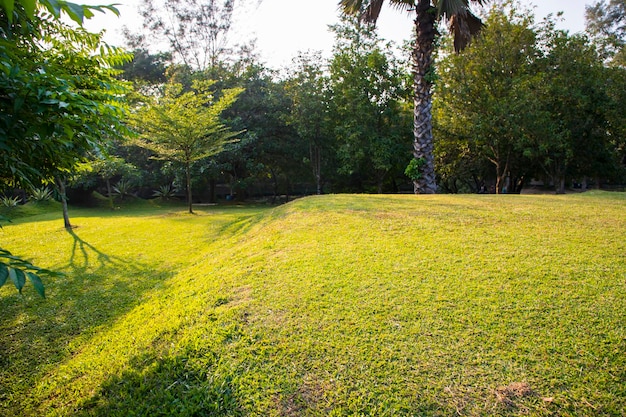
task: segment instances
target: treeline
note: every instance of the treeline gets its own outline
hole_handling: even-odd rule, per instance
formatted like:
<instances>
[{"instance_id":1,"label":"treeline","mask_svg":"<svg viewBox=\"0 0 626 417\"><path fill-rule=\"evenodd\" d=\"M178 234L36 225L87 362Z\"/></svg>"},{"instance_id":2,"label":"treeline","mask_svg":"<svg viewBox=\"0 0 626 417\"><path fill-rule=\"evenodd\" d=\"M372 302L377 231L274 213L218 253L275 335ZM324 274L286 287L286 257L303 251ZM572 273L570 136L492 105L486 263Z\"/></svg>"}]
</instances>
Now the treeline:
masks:
<instances>
[{"instance_id":1,"label":"treeline","mask_svg":"<svg viewBox=\"0 0 626 417\"><path fill-rule=\"evenodd\" d=\"M348 18L331 28L335 36L334 50L328 59L313 51L297 56L290 67L278 72L260 63L252 44L232 46L228 42L233 10L233 1L214 2L196 9L202 2L164 2L144 0L144 30L126 35L135 58L128 62L108 62L117 68L116 80L125 84L126 112L122 127L79 135L99 146L79 146L56 183L67 184L69 200L78 204L96 190L105 196L186 197L190 203L265 196L272 201L297 195L336 192L412 192L413 93L408 47L399 48L379 38L373 26ZM439 192L519 192L523 186L539 183L561 192L572 186L602 185L617 186L625 183L626 127L626 72L623 59L624 9L619 2L600 2L588 10L588 34L572 34L556 29L554 18L538 23L517 2L498 3L487 12L483 30L464 51L454 54L450 38L440 37L435 68L433 114L437 179ZM8 170L4 174L6 190L19 185ZM169 48L156 54L151 47L155 41ZM59 126L60 138L77 126Z\"/></svg>"},{"instance_id":2,"label":"treeline","mask_svg":"<svg viewBox=\"0 0 626 417\"><path fill-rule=\"evenodd\" d=\"M199 69L191 65L172 62L175 53L151 54L141 41L136 45L133 61L121 67L120 79L132 82L134 92L130 99L130 123L137 136L110 142L108 162L90 163L72 179L70 198L77 200L97 190L103 193L130 188L125 194L136 192L143 197L192 194L194 202L212 202L222 198L242 199L261 196L274 200L295 195L335 192L384 192L411 191L412 184L403 172L411 158L412 128L411 92L406 64L397 58L393 46L380 40L374 30L353 20L346 20L331 29L336 38L333 54L329 60L314 52L301 54L293 60L293 65L281 74L259 63L251 50L240 49L236 52L205 60L211 64ZM178 134L173 132L184 124L184 105L180 104L178 115L170 114L158 130L152 129L156 115L148 116L144 109L158 107L163 111L162 102L179 101L186 94L206 94L207 101L195 101L195 106L207 113L226 92L237 89L237 98L219 111L220 120L232 135L214 151L207 152L215 140L215 135L200 133L194 144L190 128L201 123L198 114L188 117L189 125ZM187 51L187 58L178 61L201 62ZM159 131L166 132L171 137L159 139ZM187 193L187 177L192 189Z\"/></svg>"},{"instance_id":3,"label":"treeline","mask_svg":"<svg viewBox=\"0 0 626 417\"><path fill-rule=\"evenodd\" d=\"M533 180L553 187L562 194L568 186L584 188L589 184L612 186L624 183L626 124L626 73L622 56L615 53L623 48L607 42L611 24L596 22L596 30L585 34L571 34L555 29L555 22L549 19L536 25L531 15L516 8L513 3L507 3L503 9L493 8L486 19L486 27L470 47L461 54L448 55L441 59L438 68L434 109L437 166L440 187L447 192L494 190L501 192L517 192ZM622 1L620 11L622 19L626 16Z\"/></svg>"}]
</instances>

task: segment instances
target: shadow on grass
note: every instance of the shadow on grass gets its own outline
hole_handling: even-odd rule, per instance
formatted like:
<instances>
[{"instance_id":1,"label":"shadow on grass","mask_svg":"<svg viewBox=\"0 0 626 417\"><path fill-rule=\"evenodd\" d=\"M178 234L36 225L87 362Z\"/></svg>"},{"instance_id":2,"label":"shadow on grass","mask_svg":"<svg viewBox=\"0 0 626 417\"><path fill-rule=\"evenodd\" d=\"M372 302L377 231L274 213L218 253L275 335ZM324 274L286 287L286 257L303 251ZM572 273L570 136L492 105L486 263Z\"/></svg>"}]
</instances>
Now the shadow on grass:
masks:
<instances>
[{"instance_id":1,"label":"shadow on grass","mask_svg":"<svg viewBox=\"0 0 626 417\"><path fill-rule=\"evenodd\" d=\"M68 267L69 267L76 271L84 270L91 266L90 263L90 251L94 253L97 259L99 268L104 268L108 266L115 266L116 262L119 265L125 263L124 259L112 257L104 253L78 236L72 229L66 231L71 235L74 240L70 253L70 257ZM78 266L76 257L78 249L83 258L82 265Z\"/></svg>"},{"instance_id":2,"label":"shadow on grass","mask_svg":"<svg viewBox=\"0 0 626 417\"><path fill-rule=\"evenodd\" d=\"M243 415L234 392L230 376L217 375L214 371L214 355L208 355L201 360L187 356L165 357L157 357L149 353L132 359L128 368L120 375L116 375L103 383L98 393L81 405L81 412L75 416L203 416L236 416Z\"/></svg>"},{"instance_id":3,"label":"shadow on grass","mask_svg":"<svg viewBox=\"0 0 626 417\"><path fill-rule=\"evenodd\" d=\"M94 332L107 328L141 302L144 293L156 289L176 272L159 269L159 265L140 263L133 259L125 259L105 253L79 236L73 231L68 231L74 240L68 263L62 269L70 271L65 277L46 284L48 294L46 299L41 299L30 293L24 296L12 294L0 298L0 353L0 415L27 415L22 405L30 401L30 390L38 385L52 369L64 361L89 341Z\"/></svg>"}]
</instances>

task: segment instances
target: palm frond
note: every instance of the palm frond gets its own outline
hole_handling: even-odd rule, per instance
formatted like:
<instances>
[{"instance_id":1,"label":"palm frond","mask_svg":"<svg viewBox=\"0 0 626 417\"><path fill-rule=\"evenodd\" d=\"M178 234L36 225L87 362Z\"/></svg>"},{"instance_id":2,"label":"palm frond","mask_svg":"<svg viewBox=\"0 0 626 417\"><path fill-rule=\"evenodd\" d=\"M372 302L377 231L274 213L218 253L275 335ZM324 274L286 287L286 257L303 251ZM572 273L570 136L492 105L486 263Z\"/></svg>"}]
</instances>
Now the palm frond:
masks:
<instances>
[{"instance_id":1,"label":"palm frond","mask_svg":"<svg viewBox=\"0 0 626 417\"><path fill-rule=\"evenodd\" d=\"M451 16L449 20L449 27L454 37L454 49L458 52L465 48L469 43L472 37L482 30L483 25L482 21L468 10L463 13L459 13Z\"/></svg>"}]
</instances>

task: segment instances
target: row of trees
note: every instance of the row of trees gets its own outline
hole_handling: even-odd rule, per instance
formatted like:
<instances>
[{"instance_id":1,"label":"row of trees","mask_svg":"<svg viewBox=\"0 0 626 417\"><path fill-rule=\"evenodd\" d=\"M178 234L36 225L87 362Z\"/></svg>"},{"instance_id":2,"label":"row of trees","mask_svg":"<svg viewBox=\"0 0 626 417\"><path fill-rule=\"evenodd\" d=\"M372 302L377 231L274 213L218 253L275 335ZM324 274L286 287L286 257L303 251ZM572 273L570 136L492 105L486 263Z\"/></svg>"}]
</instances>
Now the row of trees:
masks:
<instances>
[{"instance_id":1,"label":"row of trees","mask_svg":"<svg viewBox=\"0 0 626 417\"><path fill-rule=\"evenodd\" d=\"M397 58L403 54L415 57L412 46L400 54L390 53L394 48L377 37L368 7L374 7L374 2L345 2L346 11L362 10L360 15L332 28L336 39L332 57L328 60L315 53L301 54L282 78L258 63L251 49L200 48L201 55L213 50L211 60L196 58L190 45L180 62L212 62L201 70L194 66L165 64L163 58L177 56L180 50L173 47L169 54L150 55L145 48L136 50L134 63L125 68L126 78L142 82L140 90L155 92L155 86L179 83L189 91L194 80L217 79L212 88L217 95L224 89L241 88L238 100L222 114L225 125L240 133L238 141L225 144L220 155L196 159L187 171L199 198L214 201L216 186L227 183L231 195L339 192L386 192L409 191L411 178L419 183L424 177L425 156L415 157L415 120L425 120L422 109L416 117L412 103L415 92L414 65ZM624 133L624 69L619 60L623 35L605 15L618 16L613 3L600 3L589 9L590 36L556 30L554 18L536 24L531 13L515 2L505 2L493 7L486 15L486 24L480 35L461 53L451 53L454 44L466 46L455 36L441 38L436 63L425 77L434 87L434 157L439 190L449 192L517 192L533 178L554 185L561 193L569 181L623 183ZM163 163L157 167L162 176L154 176L155 164L143 150L125 148L122 155L150 176L140 182L153 190L161 183L177 182L182 187L185 181L172 164ZM216 26L224 37L227 23ZM176 32L170 27L162 33L163 37ZM604 16L601 23L592 16Z\"/></svg>"},{"instance_id":2,"label":"row of trees","mask_svg":"<svg viewBox=\"0 0 626 417\"><path fill-rule=\"evenodd\" d=\"M577 180L583 187L589 177L598 184L602 181L623 182L626 116L626 73L624 67L601 53L602 39L594 41L583 34L571 35L554 27L554 21L548 20L536 25L530 12L521 10L512 2L489 12L484 32L465 53L443 56L438 67L439 78L436 89L435 112L438 166L441 186L448 191L476 190L495 175L496 191L518 192L532 177L555 185L558 192L565 192L566 180Z\"/></svg>"},{"instance_id":3,"label":"row of trees","mask_svg":"<svg viewBox=\"0 0 626 417\"><path fill-rule=\"evenodd\" d=\"M418 64L415 55L435 52L432 42L418 37L400 55L378 37L373 25L384 2L345 1L340 4L348 17L332 29L336 39L332 57L328 60L315 53L301 54L282 77L258 63L252 46L226 47L235 2L164 2L145 0L145 31L127 36L135 49L132 63L123 51L101 44L99 36L60 23L55 17L64 10L78 23L91 13L111 8L78 6L54 1L19 0L5 18L7 42L15 39L7 56L13 69L5 71L6 109L3 113L4 185L30 187L53 180L61 191L71 177L71 198L78 202L81 188L111 194L111 182L133 183L143 196L174 182L189 200L215 200L217 193L233 195L339 192L395 192L409 189L411 179L420 193L431 189L429 153L435 161L440 191L477 191L493 184L495 192L515 192L532 178L554 183L562 192L568 179L620 182L624 150L623 104L624 68L621 64L624 32L620 25L621 2L601 2L588 9L592 37L557 31L552 20L538 24L515 2L499 3L486 14L487 24L470 46L458 54L450 51L466 46L478 20L465 6L429 6L434 17L448 17L453 36L440 38L436 66L429 58ZM145 39L165 39L170 50L151 54ZM430 133L431 88L434 84L434 142ZM38 22L33 31L19 32L25 18ZM397 57L411 55L411 64ZM394 2L401 8L412 2ZM199 34L198 18L205 23ZM75 164L87 161L78 172ZM47 56L43 62L33 56Z\"/></svg>"}]
</instances>

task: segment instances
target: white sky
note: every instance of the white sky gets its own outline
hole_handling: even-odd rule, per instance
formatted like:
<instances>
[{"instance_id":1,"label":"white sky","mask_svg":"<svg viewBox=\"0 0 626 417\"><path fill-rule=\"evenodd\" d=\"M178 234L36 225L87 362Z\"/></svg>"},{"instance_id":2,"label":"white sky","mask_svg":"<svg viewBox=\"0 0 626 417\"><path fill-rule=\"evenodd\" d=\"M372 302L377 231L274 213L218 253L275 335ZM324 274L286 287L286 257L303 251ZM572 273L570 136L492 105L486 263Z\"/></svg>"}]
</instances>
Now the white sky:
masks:
<instances>
[{"instance_id":1,"label":"white sky","mask_svg":"<svg viewBox=\"0 0 626 417\"><path fill-rule=\"evenodd\" d=\"M233 41L257 38L257 50L260 54L261 60L271 67L278 68L289 64L298 51L317 50L329 52L333 44L333 36L328 30L328 25L338 23L338 0L317 0L313 1L297 0L240 0L241 5L247 4L246 8L240 7L236 15L233 27ZM91 31L106 29L105 39L108 43L119 45L123 43L120 31L123 25L139 29L142 22L136 10L141 0L123 0L122 4L116 5L122 14L119 19L112 14L104 15L99 14L86 25ZM538 21L550 13L564 12L563 20L558 27L575 32L584 31L584 19L585 5L594 0L533 0L525 3L535 5L535 13ZM382 12L378 24L380 36L385 39L392 40L400 44L406 39L410 39L413 22L411 16L386 6ZM114 4L117 0L74 0L74 2L88 4Z\"/></svg>"}]
</instances>

